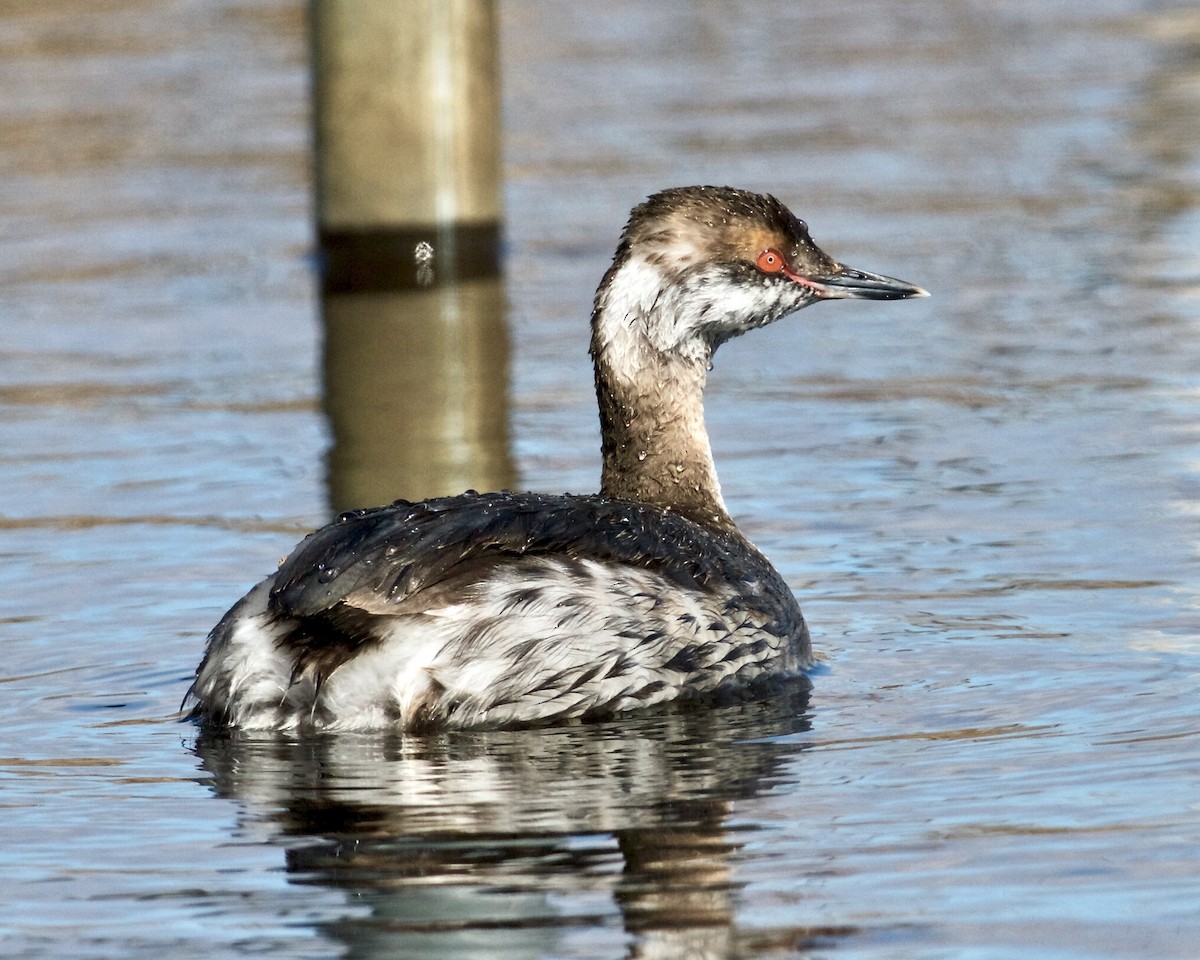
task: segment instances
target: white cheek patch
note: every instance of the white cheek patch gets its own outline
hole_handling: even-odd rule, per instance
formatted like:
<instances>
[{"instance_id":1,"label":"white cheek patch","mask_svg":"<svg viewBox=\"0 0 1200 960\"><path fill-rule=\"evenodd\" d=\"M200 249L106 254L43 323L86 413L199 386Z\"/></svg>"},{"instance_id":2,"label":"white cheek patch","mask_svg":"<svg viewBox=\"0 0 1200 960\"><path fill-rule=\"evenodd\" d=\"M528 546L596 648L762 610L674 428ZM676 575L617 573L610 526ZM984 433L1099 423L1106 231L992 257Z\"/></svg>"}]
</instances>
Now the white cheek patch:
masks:
<instances>
[{"instance_id":1,"label":"white cheek patch","mask_svg":"<svg viewBox=\"0 0 1200 960\"><path fill-rule=\"evenodd\" d=\"M728 269L719 265L687 273L682 279L668 277L661 268L643 258L630 258L614 275L596 321L598 337L605 345L612 375L626 381L636 380L649 359L648 352L674 353L696 361L707 361L713 344L773 322L819 298L819 290L812 283L783 282L763 276L756 282L730 276Z\"/></svg>"},{"instance_id":2,"label":"white cheek patch","mask_svg":"<svg viewBox=\"0 0 1200 960\"><path fill-rule=\"evenodd\" d=\"M661 269L640 258L631 258L619 268L610 285L601 309L596 319L596 334L605 347L605 352L612 374L622 381L637 381L649 359L648 351L646 318L658 307L660 295L667 281Z\"/></svg>"},{"instance_id":3,"label":"white cheek patch","mask_svg":"<svg viewBox=\"0 0 1200 960\"><path fill-rule=\"evenodd\" d=\"M630 257L618 270L612 279L607 292L607 298L602 316L603 321L627 326L634 319L645 317L654 310L661 293L669 284L669 279L663 270L642 258Z\"/></svg>"},{"instance_id":4,"label":"white cheek patch","mask_svg":"<svg viewBox=\"0 0 1200 960\"><path fill-rule=\"evenodd\" d=\"M723 269L715 268L691 276L673 292L671 301L664 305L671 313L671 324L661 324L661 329L671 331L670 349L687 352L690 341L708 347L745 332L771 323L811 302L812 296L808 288L762 277L757 283L731 279Z\"/></svg>"}]
</instances>

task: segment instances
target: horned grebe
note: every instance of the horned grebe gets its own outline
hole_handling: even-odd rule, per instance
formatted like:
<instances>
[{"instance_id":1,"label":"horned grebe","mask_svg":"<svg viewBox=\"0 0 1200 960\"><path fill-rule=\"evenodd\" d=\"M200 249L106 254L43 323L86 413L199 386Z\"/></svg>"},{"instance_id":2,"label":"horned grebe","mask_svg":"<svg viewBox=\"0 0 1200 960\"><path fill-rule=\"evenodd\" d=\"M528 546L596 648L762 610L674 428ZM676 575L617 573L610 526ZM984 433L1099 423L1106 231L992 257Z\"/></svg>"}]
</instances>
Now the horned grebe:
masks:
<instances>
[{"instance_id":1,"label":"horned grebe","mask_svg":"<svg viewBox=\"0 0 1200 960\"><path fill-rule=\"evenodd\" d=\"M805 224L776 199L730 188L692 187L662 191L634 209L593 303L591 346L602 433L602 481L600 494L473 493L349 512L303 540L275 572L235 605L213 629L191 690L192 716L217 724L272 730L490 727L603 716L687 697L716 696L802 673L811 663L810 635L794 596L771 564L736 528L722 500L703 419L702 394L713 353L721 343L820 300L847 298L886 300L926 296L916 285L843 267L815 246Z\"/></svg>"}]
</instances>

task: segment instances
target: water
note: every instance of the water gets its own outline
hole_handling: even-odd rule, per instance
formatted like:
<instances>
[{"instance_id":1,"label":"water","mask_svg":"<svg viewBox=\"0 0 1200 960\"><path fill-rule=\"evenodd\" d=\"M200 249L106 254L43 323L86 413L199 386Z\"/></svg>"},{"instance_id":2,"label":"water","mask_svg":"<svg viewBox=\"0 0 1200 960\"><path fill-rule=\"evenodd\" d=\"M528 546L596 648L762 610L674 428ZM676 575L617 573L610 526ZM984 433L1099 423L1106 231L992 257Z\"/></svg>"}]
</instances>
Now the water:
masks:
<instances>
[{"instance_id":1,"label":"water","mask_svg":"<svg viewBox=\"0 0 1200 960\"><path fill-rule=\"evenodd\" d=\"M30 1L0 11L0 633L0 762L4 827L0 952L9 957L280 956L1090 958L1194 957L1200 938L1200 731L1196 703L1200 648L1200 417L1200 18L1183 3L849 2L827 12L779 3L615 4L606 18L577 5L503 2L511 450L521 486L550 490L594 488L596 428L582 322L629 205L656 187L708 180L773 191L800 211L824 247L853 265L910 279L935 292L926 302L822 305L722 349L710 384L709 419L727 502L799 594L823 657L808 698L572 729L409 738L334 738L301 743L203 736L174 717L210 624L327 511L317 312L311 281L303 6L292 2L142 0L108 6Z\"/></svg>"}]
</instances>

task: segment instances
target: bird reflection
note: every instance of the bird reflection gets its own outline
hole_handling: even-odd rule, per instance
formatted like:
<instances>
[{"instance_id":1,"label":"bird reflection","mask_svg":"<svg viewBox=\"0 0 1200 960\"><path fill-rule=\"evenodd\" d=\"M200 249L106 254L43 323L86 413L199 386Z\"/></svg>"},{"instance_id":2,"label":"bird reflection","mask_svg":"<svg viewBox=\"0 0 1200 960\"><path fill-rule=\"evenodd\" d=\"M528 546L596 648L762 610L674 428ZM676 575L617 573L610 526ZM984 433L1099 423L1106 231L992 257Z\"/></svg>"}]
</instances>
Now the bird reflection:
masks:
<instances>
[{"instance_id":1,"label":"bird reflection","mask_svg":"<svg viewBox=\"0 0 1200 960\"><path fill-rule=\"evenodd\" d=\"M531 958L562 951L568 941L624 944L629 957L721 958L742 955L745 937L737 930L734 857L745 841L727 822L733 804L797 777L791 763L805 748L795 736L807 730L807 687L778 699L560 728L393 737L335 735L302 741L205 732L195 746L217 793L240 802L242 828L283 847L291 881L344 890L361 911L320 929L343 946L345 957L418 956Z\"/></svg>"}]
</instances>

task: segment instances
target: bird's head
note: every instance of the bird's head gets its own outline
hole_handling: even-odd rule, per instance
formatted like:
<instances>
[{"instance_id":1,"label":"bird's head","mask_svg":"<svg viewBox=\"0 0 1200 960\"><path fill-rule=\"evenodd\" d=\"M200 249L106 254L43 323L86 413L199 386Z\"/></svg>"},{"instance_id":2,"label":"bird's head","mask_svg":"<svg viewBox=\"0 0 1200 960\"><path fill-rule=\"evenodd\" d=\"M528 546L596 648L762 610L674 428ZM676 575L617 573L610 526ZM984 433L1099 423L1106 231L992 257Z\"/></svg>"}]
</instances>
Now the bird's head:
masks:
<instances>
[{"instance_id":1,"label":"bird's head","mask_svg":"<svg viewBox=\"0 0 1200 960\"><path fill-rule=\"evenodd\" d=\"M598 291L593 319L598 340L620 339L619 326L638 329L656 350L705 361L722 342L821 300L838 299L889 300L928 296L925 290L903 281L853 269L832 259L812 242L807 225L774 197L725 187L700 186L671 189L654 195L633 209L612 265Z\"/></svg>"}]
</instances>

